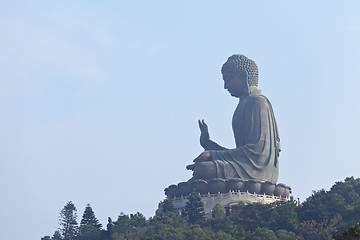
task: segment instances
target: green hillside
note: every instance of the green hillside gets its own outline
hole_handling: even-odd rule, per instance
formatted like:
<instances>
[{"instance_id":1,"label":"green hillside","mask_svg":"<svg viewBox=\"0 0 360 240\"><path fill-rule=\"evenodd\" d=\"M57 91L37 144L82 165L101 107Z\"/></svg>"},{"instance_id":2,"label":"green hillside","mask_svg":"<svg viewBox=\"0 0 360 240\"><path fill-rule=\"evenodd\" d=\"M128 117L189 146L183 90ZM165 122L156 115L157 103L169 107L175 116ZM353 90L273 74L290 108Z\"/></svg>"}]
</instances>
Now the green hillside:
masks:
<instances>
[{"instance_id":1,"label":"green hillside","mask_svg":"<svg viewBox=\"0 0 360 240\"><path fill-rule=\"evenodd\" d=\"M284 240L301 239L310 240L335 239L339 240L346 239L360 239L360 180L350 177L341 182L336 182L329 191L322 190L316 191L301 204L293 201L270 204L252 204L246 205L241 203L227 210L220 204L216 205L213 210L211 219L205 219L200 198L196 193L192 193L184 212L180 215L174 212L171 200L165 200L162 213L147 220L141 213L131 214L121 214L114 222L109 218L107 225L103 227L96 218L91 206L87 205L79 225L75 206L71 201L66 204L60 214L60 222L59 229L51 236L45 236L41 240L111 240L134 239L154 240L169 239L179 240L192 239L203 240L222 239L259 240L263 239L274 240Z\"/></svg>"}]
</instances>

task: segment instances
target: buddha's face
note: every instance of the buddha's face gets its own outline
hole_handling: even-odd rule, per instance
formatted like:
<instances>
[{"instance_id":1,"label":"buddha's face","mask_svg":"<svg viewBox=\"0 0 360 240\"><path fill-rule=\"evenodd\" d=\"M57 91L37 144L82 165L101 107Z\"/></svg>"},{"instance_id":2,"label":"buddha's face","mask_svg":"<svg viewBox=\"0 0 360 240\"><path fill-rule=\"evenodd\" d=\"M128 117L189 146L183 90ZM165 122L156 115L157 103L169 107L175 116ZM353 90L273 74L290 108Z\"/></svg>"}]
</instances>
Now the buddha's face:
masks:
<instances>
[{"instance_id":1,"label":"buddha's face","mask_svg":"<svg viewBox=\"0 0 360 240\"><path fill-rule=\"evenodd\" d=\"M244 93L245 87L246 74L236 73L228 71L227 71L223 73L224 87L224 89L228 90L228 91L231 95L235 97L239 97Z\"/></svg>"}]
</instances>

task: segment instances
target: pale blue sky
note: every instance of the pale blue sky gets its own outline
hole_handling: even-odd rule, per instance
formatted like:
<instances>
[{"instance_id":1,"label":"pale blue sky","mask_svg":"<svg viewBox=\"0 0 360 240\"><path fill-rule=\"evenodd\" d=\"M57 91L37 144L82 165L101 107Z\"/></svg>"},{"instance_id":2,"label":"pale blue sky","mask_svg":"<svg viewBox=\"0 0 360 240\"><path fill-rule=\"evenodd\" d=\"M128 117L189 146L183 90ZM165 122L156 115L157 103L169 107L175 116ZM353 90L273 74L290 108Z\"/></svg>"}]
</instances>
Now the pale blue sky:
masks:
<instances>
[{"instance_id":1,"label":"pale blue sky","mask_svg":"<svg viewBox=\"0 0 360 240\"><path fill-rule=\"evenodd\" d=\"M73 201L78 209L79 221L87 203L90 203L101 223L106 226L108 216L115 220L120 212L131 213L140 212L149 217L154 215L158 202L164 199L163 189L169 185L190 179L192 173L184 168L201 152L197 120L202 117L207 121L212 139L227 147L234 147L230 118L238 101L223 90L220 68L231 54L243 53L258 63L260 74L259 87L272 103L279 127L282 149L280 157L280 182L292 186L294 198L306 199L312 190L329 189L335 181L340 181L349 176L360 177L359 137L360 133L360 96L358 92L360 85L360 1L118 1L0 1L0 185L1 239L39 239L45 235L52 235L58 226L57 220L60 211L67 201Z\"/></svg>"}]
</instances>

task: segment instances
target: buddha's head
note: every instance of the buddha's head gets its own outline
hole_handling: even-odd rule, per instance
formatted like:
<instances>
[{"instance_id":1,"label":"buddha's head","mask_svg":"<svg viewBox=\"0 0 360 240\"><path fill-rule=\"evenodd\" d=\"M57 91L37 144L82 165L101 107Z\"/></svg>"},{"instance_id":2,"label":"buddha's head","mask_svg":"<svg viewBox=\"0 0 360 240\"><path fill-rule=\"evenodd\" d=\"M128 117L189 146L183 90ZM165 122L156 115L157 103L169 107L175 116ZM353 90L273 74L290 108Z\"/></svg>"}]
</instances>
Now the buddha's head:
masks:
<instances>
[{"instance_id":1,"label":"buddha's head","mask_svg":"<svg viewBox=\"0 0 360 240\"><path fill-rule=\"evenodd\" d=\"M252 60L243 55L237 54L229 57L227 61L223 65L221 69L224 81L224 88L228 90L232 96L236 97L240 97L245 94L249 93L249 87L257 87L258 83L258 69L256 63Z\"/></svg>"}]
</instances>

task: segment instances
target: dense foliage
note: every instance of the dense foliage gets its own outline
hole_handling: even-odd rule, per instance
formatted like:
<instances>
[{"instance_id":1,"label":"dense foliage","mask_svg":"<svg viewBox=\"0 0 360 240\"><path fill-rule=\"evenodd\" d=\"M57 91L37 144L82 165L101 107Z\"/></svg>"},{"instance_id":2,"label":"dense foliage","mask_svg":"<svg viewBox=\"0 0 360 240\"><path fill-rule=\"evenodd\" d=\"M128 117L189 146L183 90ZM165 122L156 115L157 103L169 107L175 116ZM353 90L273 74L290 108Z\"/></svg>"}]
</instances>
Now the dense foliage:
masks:
<instances>
[{"instance_id":1,"label":"dense foliage","mask_svg":"<svg viewBox=\"0 0 360 240\"><path fill-rule=\"evenodd\" d=\"M335 183L329 191L322 190L316 191L300 205L293 201L270 204L245 204L241 203L226 210L220 203L214 207L211 219L205 219L202 204L198 194L192 193L184 211L181 215L174 211L174 207L171 199L165 199L163 206L163 212L147 220L141 213L132 214L128 215L121 213L116 221L109 220L106 229L102 228L90 206L86 207L79 228L76 222L76 209L72 202L68 202L60 214L60 228L52 237L48 236L43 237L42 240L84 240L109 240L136 239L151 240L172 239L176 240L195 239L255 240L259 239L290 240L302 239L309 240L335 239L341 240L352 239L359 239L360 233L360 179L355 179L351 177L342 182Z\"/></svg>"}]
</instances>

